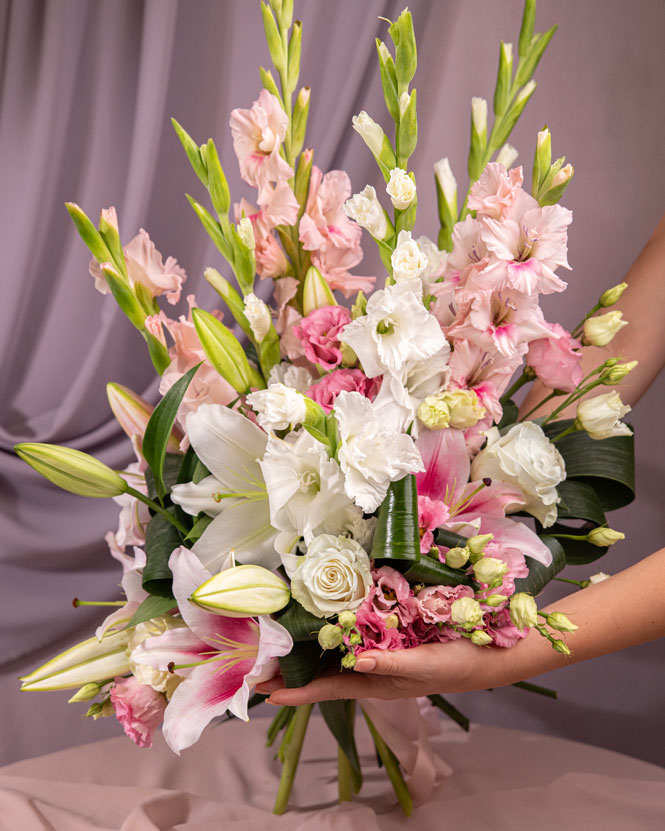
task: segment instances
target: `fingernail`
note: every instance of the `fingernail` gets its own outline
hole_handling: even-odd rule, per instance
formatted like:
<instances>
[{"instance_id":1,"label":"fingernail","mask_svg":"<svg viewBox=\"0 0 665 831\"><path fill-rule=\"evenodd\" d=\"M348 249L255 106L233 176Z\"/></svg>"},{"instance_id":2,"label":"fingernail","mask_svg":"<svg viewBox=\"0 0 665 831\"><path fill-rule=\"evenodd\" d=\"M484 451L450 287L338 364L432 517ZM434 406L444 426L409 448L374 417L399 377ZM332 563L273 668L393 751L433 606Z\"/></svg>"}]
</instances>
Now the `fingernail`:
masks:
<instances>
[{"instance_id":1,"label":"fingernail","mask_svg":"<svg viewBox=\"0 0 665 831\"><path fill-rule=\"evenodd\" d=\"M365 672L370 672L375 669L376 665L376 660L373 658L366 658L361 657L357 661L354 667L354 671Z\"/></svg>"}]
</instances>

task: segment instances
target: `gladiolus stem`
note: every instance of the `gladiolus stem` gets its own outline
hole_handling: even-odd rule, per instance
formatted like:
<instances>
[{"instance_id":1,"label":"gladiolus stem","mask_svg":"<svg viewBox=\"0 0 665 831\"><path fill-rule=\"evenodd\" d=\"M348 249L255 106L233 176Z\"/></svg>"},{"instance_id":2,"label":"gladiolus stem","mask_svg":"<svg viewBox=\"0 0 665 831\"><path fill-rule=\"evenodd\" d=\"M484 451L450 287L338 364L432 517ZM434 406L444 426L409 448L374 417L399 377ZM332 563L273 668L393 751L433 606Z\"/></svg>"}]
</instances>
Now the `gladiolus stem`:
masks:
<instances>
[{"instance_id":1,"label":"gladiolus stem","mask_svg":"<svg viewBox=\"0 0 665 831\"><path fill-rule=\"evenodd\" d=\"M188 529L181 523L169 512L157 503L145 495L128 485L126 492L137 499L162 516L173 525L179 531L185 536L189 533Z\"/></svg>"},{"instance_id":2,"label":"gladiolus stem","mask_svg":"<svg viewBox=\"0 0 665 831\"><path fill-rule=\"evenodd\" d=\"M535 379L536 375L533 369L527 366L524 369L522 373L513 384L501 397L501 402L504 403L511 399L514 395L521 387Z\"/></svg>"},{"instance_id":3,"label":"gladiolus stem","mask_svg":"<svg viewBox=\"0 0 665 831\"><path fill-rule=\"evenodd\" d=\"M338 800L340 803L346 801L351 801L352 797L351 767L347 757L343 750L338 745Z\"/></svg>"},{"instance_id":4,"label":"gladiolus stem","mask_svg":"<svg viewBox=\"0 0 665 831\"><path fill-rule=\"evenodd\" d=\"M413 801L403 776L400 769L398 760L383 740L373 724L367 713L363 710L365 718L380 759L389 777L395 793L405 815L410 816L413 809Z\"/></svg>"},{"instance_id":5,"label":"gladiolus stem","mask_svg":"<svg viewBox=\"0 0 665 831\"><path fill-rule=\"evenodd\" d=\"M279 816L287 810L288 804L296 773L300 755L313 704L299 705L287 730L288 744L284 749L284 761L282 773L273 812Z\"/></svg>"}]
</instances>

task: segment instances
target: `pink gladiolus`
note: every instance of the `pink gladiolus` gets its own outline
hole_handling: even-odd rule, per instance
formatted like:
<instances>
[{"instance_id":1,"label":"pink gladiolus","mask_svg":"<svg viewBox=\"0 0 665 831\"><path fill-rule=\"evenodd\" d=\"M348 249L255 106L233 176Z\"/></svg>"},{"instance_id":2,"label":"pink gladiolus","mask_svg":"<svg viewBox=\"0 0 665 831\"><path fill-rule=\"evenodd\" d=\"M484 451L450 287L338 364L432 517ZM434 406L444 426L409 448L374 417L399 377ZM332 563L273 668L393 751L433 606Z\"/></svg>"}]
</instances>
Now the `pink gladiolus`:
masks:
<instances>
[{"instance_id":1,"label":"pink gladiolus","mask_svg":"<svg viewBox=\"0 0 665 831\"><path fill-rule=\"evenodd\" d=\"M535 340L530 343L527 358L527 364L534 369L540 380L549 388L572 393L582 381L583 373L581 365L582 354L580 341L572 337L560 324L545 324L552 334L547 337Z\"/></svg>"},{"instance_id":2,"label":"pink gladiolus","mask_svg":"<svg viewBox=\"0 0 665 831\"><path fill-rule=\"evenodd\" d=\"M472 389L477 393L481 404L497 423L501 419L502 409L499 399L507 387L511 377L522 363L522 358L519 353L509 356L503 355L497 350L493 352L465 339L453 339L453 348L449 363L453 388Z\"/></svg>"},{"instance_id":3,"label":"pink gladiolus","mask_svg":"<svg viewBox=\"0 0 665 831\"><path fill-rule=\"evenodd\" d=\"M305 355L309 361L330 370L336 368L342 361L339 337L345 326L351 322L351 312L343 306L325 306L313 310L294 328L293 332L300 340L303 346Z\"/></svg>"},{"instance_id":4,"label":"pink gladiolus","mask_svg":"<svg viewBox=\"0 0 665 831\"><path fill-rule=\"evenodd\" d=\"M359 369L338 369L325 376L307 390L307 396L320 404L327 414L332 410L337 396L341 391L358 392L371 400L376 397L381 383L381 377L370 379Z\"/></svg>"},{"instance_id":5,"label":"pink gladiolus","mask_svg":"<svg viewBox=\"0 0 665 831\"><path fill-rule=\"evenodd\" d=\"M315 251L332 246L343 249L358 249L363 230L357 224L347 217L342 207L351 195L351 185L348 175L342 170L333 170L323 175L321 170L314 164L311 174L309 192L304 214L300 221L299 232L300 240L306 250Z\"/></svg>"},{"instance_id":6,"label":"pink gladiolus","mask_svg":"<svg viewBox=\"0 0 665 831\"><path fill-rule=\"evenodd\" d=\"M282 277L286 274L288 267L288 262L284 252L274 235L270 234L261 240L256 239L255 254L258 275L262 279L270 278L275 279Z\"/></svg>"},{"instance_id":7,"label":"pink gladiolus","mask_svg":"<svg viewBox=\"0 0 665 831\"><path fill-rule=\"evenodd\" d=\"M235 109L231 112L230 123L235 153L238 159L242 178L253 187L261 188L271 182L278 182L289 179L294 175L294 171L280 155L280 148L285 138L288 127L288 118L275 96L263 89L258 98L249 110Z\"/></svg>"},{"instance_id":8,"label":"pink gladiolus","mask_svg":"<svg viewBox=\"0 0 665 831\"><path fill-rule=\"evenodd\" d=\"M358 246L357 248L342 249L332 246L312 252L312 263L321 273L332 290L340 290L346 298L350 298L361 290L366 294L372 291L376 280L375 276L364 276L351 274L349 270L359 264L363 257L362 249Z\"/></svg>"},{"instance_id":9,"label":"pink gladiolus","mask_svg":"<svg viewBox=\"0 0 665 831\"><path fill-rule=\"evenodd\" d=\"M166 697L149 686L140 683L134 676L127 678L119 677L115 679L115 683L111 690L110 697L118 720L122 725L126 735L130 738L140 747L152 747L152 735L157 728L162 723L166 706Z\"/></svg>"},{"instance_id":10,"label":"pink gladiolus","mask_svg":"<svg viewBox=\"0 0 665 831\"><path fill-rule=\"evenodd\" d=\"M523 178L522 167L514 168L509 171L501 164L496 162L488 164L478 180L474 184L471 189L468 202L469 210L475 211L479 217L483 216L498 219L505 215L512 206L522 185Z\"/></svg>"}]
</instances>

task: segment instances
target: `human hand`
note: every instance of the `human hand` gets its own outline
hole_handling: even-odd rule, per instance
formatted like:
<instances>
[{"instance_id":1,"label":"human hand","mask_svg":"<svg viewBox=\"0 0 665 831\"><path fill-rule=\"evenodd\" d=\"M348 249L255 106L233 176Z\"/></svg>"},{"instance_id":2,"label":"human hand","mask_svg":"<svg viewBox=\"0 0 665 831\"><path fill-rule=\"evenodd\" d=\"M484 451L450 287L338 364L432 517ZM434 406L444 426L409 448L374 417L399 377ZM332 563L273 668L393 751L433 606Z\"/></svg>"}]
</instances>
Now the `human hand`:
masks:
<instances>
[{"instance_id":1,"label":"human hand","mask_svg":"<svg viewBox=\"0 0 665 831\"><path fill-rule=\"evenodd\" d=\"M503 685L512 681L502 678L503 655L508 651L493 647L477 647L467 639L463 638L449 643L429 644L409 649L391 651L373 650L360 654L353 670L337 672L320 676L307 685L299 688L286 688L281 677L259 684L256 689L259 693L270 694L269 703L295 706L313 702L338 699L375 698L388 700L423 696L428 694L461 692Z\"/></svg>"}]
</instances>

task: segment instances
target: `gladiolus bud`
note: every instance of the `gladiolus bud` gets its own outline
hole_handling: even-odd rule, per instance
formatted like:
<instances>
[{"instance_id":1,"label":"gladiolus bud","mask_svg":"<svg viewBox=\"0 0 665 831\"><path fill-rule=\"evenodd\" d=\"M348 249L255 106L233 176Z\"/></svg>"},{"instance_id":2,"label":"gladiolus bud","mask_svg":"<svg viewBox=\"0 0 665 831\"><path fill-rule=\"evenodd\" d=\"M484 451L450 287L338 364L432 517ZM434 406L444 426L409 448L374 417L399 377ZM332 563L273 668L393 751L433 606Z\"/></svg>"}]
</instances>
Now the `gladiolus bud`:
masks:
<instances>
[{"instance_id":1,"label":"gladiolus bud","mask_svg":"<svg viewBox=\"0 0 665 831\"><path fill-rule=\"evenodd\" d=\"M508 567L504 561L491 557L483 557L474 564L473 568L476 579L483 584L490 585L500 581L507 571Z\"/></svg>"},{"instance_id":2,"label":"gladiolus bud","mask_svg":"<svg viewBox=\"0 0 665 831\"><path fill-rule=\"evenodd\" d=\"M318 269L314 266L310 266L307 271L303 288L303 312L306 317L313 310L324 307L338 305L327 282Z\"/></svg>"},{"instance_id":3,"label":"gladiolus bud","mask_svg":"<svg viewBox=\"0 0 665 831\"><path fill-rule=\"evenodd\" d=\"M480 137L487 132L487 100L481 97L472 97L472 115L473 127Z\"/></svg>"},{"instance_id":4,"label":"gladiolus bud","mask_svg":"<svg viewBox=\"0 0 665 831\"><path fill-rule=\"evenodd\" d=\"M83 685L68 701L68 703L73 703L89 701L98 695L101 689L100 685L94 682L90 682Z\"/></svg>"},{"instance_id":5,"label":"gladiolus bud","mask_svg":"<svg viewBox=\"0 0 665 831\"><path fill-rule=\"evenodd\" d=\"M469 550L465 547L452 547L445 555L445 564L451 568L462 568L467 564L469 556Z\"/></svg>"},{"instance_id":6,"label":"gladiolus bud","mask_svg":"<svg viewBox=\"0 0 665 831\"><path fill-rule=\"evenodd\" d=\"M397 20L390 25L389 33L396 49L395 60L395 67L396 77L399 85L406 88L411 81L415 73L417 64L417 50L412 18L411 14L408 9L404 9Z\"/></svg>"},{"instance_id":7,"label":"gladiolus bud","mask_svg":"<svg viewBox=\"0 0 665 831\"><path fill-rule=\"evenodd\" d=\"M255 247L255 237L251 219L244 217L238 222L237 229L238 236L243 243L250 251L254 251Z\"/></svg>"},{"instance_id":8,"label":"gladiolus bud","mask_svg":"<svg viewBox=\"0 0 665 831\"><path fill-rule=\"evenodd\" d=\"M444 157L437 162L434 166L435 176L438 184L448 205L454 209L451 212L457 213L457 187L456 180L452 172L448 158Z\"/></svg>"},{"instance_id":9,"label":"gladiolus bud","mask_svg":"<svg viewBox=\"0 0 665 831\"><path fill-rule=\"evenodd\" d=\"M492 639L490 635L483 630L478 629L473 631L470 639L473 644L480 646L486 646L492 643Z\"/></svg>"},{"instance_id":10,"label":"gladiolus bud","mask_svg":"<svg viewBox=\"0 0 665 831\"><path fill-rule=\"evenodd\" d=\"M250 325L253 336L259 344L261 343L270 329L272 324L271 314L265 302L252 293L244 297L244 313Z\"/></svg>"},{"instance_id":11,"label":"gladiolus bud","mask_svg":"<svg viewBox=\"0 0 665 831\"><path fill-rule=\"evenodd\" d=\"M518 157L519 154L515 147L508 143L504 143L496 158L496 162L502 164L506 169L510 169Z\"/></svg>"},{"instance_id":12,"label":"gladiolus bud","mask_svg":"<svg viewBox=\"0 0 665 831\"><path fill-rule=\"evenodd\" d=\"M243 617L273 614L286 606L290 598L290 590L284 581L272 572L260 566L250 564L237 566L223 570L202 584L192 593L190 600L198 606L219 615L230 617Z\"/></svg>"},{"instance_id":13,"label":"gladiolus bud","mask_svg":"<svg viewBox=\"0 0 665 831\"><path fill-rule=\"evenodd\" d=\"M67 491L84 496L101 498L118 496L127 491L127 483L118 473L88 454L71 448L41 443L20 443L14 448L17 455L39 473L54 484Z\"/></svg>"},{"instance_id":14,"label":"gladiolus bud","mask_svg":"<svg viewBox=\"0 0 665 831\"><path fill-rule=\"evenodd\" d=\"M350 630L356 623L356 616L354 612L347 610L338 613L338 622L341 627L346 630Z\"/></svg>"},{"instance_id":15,"label":"gladiolus bud","mask_svg":"<svg viewBox=\"0 0 665 831\"><path fill-rule=\"evenodd\" d=\"M617 302L628 287L627 282L621 282L621 283L607 290L600 296L599 305L603 307L609 307L613 305Z\"/></svg>"},{"instance_id":16,"label":"gladiolus bud","mask_svg":"<svg viewBox=\"0 0 665 831\"><path fill-rule=\"evenodd\" d=\"M552 628L558 631L567 632L571 632L576 631L579 627L571 622L565 614L559 612L555 612L547 615L546 620L547 624Z\"/></svg>"},{"instance_id":17,"label":"gladiolus bud","mask_svg":"<svg viewBox=\"0 0 665 831\"><path fill-rule=\"evenodd\" d=\"M517 628L521 630L535 626L538 621L538 615L536 602L532 596L524 592L519 592L511 596L510 601L510 616L512 621Z\"/></svg>"},{"instance_id":18,"label":"gladiolus bud","mask_svg":"<svg viewBox=\"0 0 665 831\"><path fill-rule=\"evenodd\" d=\"M585 430L592 439L599 440L615 436L626 435L632 435L631 429L619 420L631 410L630 405L624 405L618 392L603 394L590 399L583 400L578 404L575 423L577 427Z\"/></svg>"},{"instance_id":19,"label":"gladiolus bud","mask_svg":"<svg viewBox=\"0 0 665 831\"><path fill-rule=\"evenodd\" d=\"M494 536L493 534L485 534L483 535L475 535L469 538L466 544L471 554L476 555L482 554L487 544L493 540Z\"/></svg>"},{"instance_id":20,"label":"gladiolus bud","mask_svg":"<svg viewBox=\"0 0 665 831\"><path fill-rule=\"evenodd\" d=\"M390 179L386 186L386 190L391 199L393 206L399 210L406 210L412 203L416 196L416 185L412 178L401 168L394 168L390 173Z\"/></svg>"},{"instance_id":21,"label":"gladiolus bud","mask_svg":"<svg viewBox=\"0 0 665 831\"><path fill-rule=\"evenodd\" d=\"M568 647L562 640L558 639L553 639L551 642L553 648L558 652L566 656L570 656L572 654L570 649Z\"/></svg>"},{"instance_id":22,"label":"gladiolus bud","mask_svg":"<svg viewBox=\"0 0 665 831\"><path fill-rule=\"evenodd\" d=\"M616 364L608 369L604 370L599 376L599 380L605 385L614 385L620 383L626 375L627 375L638 365L638 361L632 361L621 364Z\"/></svg>"},{"instance_id":23,"label":"gladiolus bud","mask_svg":"<svg viewBox=\"0 0 665 831\"><path fill-rule=\"evenodd\" d=\"M601 547L607 547L612 545L621 540L625 539L625 534L623 533L607 527L598 527L591 530L587 536L587 540L592 544Z\"/></svg>"},{"instance_id":24,"label":"gladiolus bud","mask_svg":"<svg viewBox=\"0 0 665 831\"><path fill-rule=\"evenodd\" d=\"M591 317L586 320L584 324L584 340L585 344L601 347L605 346L610 343L618 331L625 326L628 325L628 321L622 320L622 311L613 311L604 314Z\"/></svg>"},{"instance_id":25,"label":"gladiolus bud","mask_svg":"<svg viewBox=\"0 0 665 831\"><path fill-rule=\"evenodd\" d=\"M375 157L377 157L381 155L385 135L382 127L371 118L364 110L352 118L352 125L354 130L359 133Z\"/></svg>"},{"instance_id":26,"label":"gladiolus bud","mask_svg":"<svg viewBox=\"0 0 665 831\"><path fill-rule=\"evenodd\" d=\"M322 649L326 650L330 650L338 648L342 642L342 632L339 627L332 624L325 624L319 631L317 636L318 642Z\"/></svg>"},{"instance_id":27,"label":"gladiolus bud","mask_svg":"<svg viewBox=\"0 0 665 831\"><path fill-rule=\"evenodd\" d=\"M468 629L471 629L482 623L483 613L479 603L475 600L469 597L462 597L454 601L451 605L451 616L453 621Z\"/></svg>"}]
</instances>

